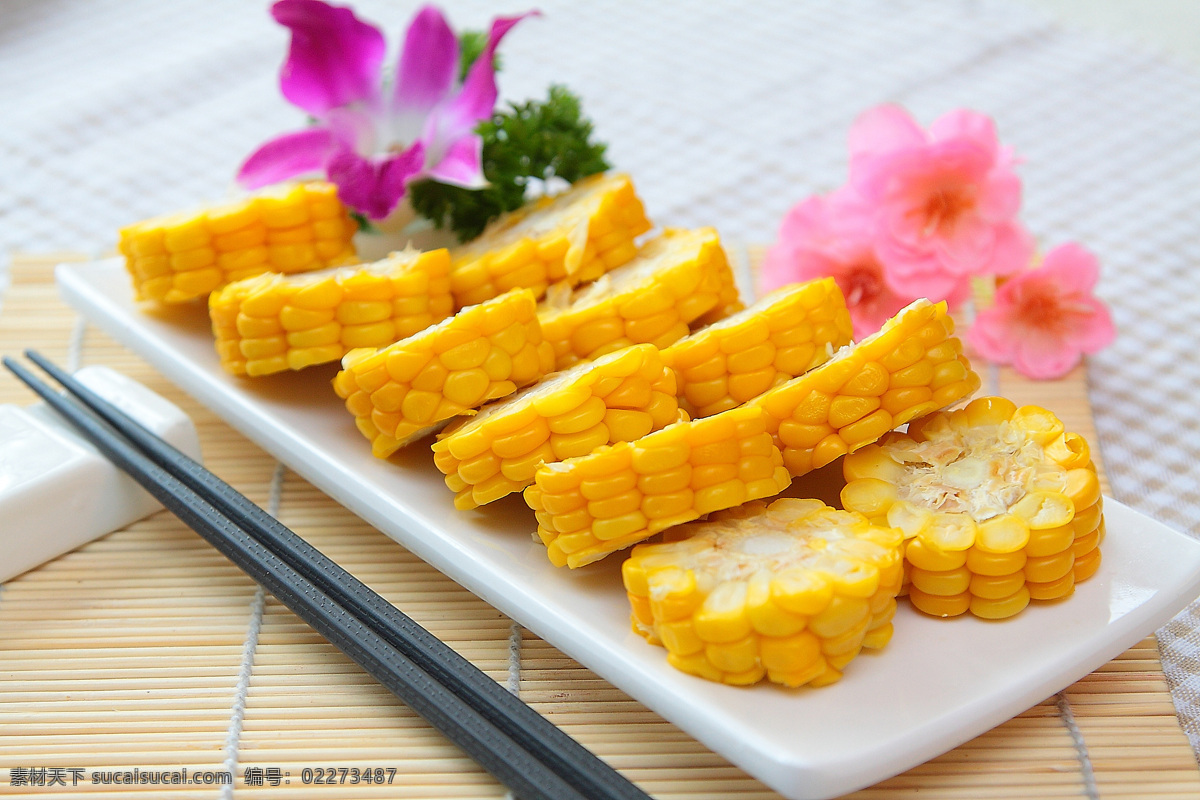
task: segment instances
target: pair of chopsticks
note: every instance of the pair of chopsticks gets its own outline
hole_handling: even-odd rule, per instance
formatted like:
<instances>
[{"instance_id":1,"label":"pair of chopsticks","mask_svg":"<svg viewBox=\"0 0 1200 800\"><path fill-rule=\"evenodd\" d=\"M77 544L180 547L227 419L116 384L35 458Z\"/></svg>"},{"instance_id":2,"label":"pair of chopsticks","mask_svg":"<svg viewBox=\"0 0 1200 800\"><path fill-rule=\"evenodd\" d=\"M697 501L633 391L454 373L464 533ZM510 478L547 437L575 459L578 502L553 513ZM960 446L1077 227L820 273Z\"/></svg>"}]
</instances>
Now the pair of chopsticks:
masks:
<instances>
[{"instance_id":1,"label":"pair of chopsticks","mask_svg":"<svg viewBox=\"0 0 1200 800\"><path fill-rule=\"evenodd\" d=\"M65 418L114 463L281 602L363 668L521 798L529 800L649 800L648 796L554 725L311 545L192 459L146 429L44 357L31 350L24 354L67 390L72 398L63 396L9 356L2 363Z\"/></svg>"}]
</instances>

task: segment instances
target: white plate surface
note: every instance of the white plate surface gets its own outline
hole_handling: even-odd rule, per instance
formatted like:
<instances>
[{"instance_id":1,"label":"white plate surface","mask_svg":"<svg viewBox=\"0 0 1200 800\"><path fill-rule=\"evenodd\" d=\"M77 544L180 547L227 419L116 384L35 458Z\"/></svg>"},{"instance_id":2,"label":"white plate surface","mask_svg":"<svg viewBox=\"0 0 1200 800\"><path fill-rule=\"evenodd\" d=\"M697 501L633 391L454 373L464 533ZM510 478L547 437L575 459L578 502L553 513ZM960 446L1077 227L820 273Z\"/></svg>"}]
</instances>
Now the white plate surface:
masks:
<instances>
[{"instance_id":1,"label":"white plate surface","mask_svg":"<svg viewBox=\"0 0 1200 800\"><path fill-rule=\"evenodd\" d=\"M335 368L249 380L230 377L220 368L202 309L190 309L181 316L139 310L120 260L59 266L57 278L66 301L252 440L355 513L476 594L791 799L824 798L855 790L906 770L1001 723L1093 671L1169 620L1200 592L1200 544L1112 500L1106 498L1107 535L1102 569L1066 602L1033 606L1014 619L994 624L967 617L941 621L918 615L902 603L892 641L882 652L863 655L850 664L841 682L827 688L791 690L764 684L749 689L721 686L682 674L667 665L664 652L631 633L617 558L576 573L554 568L530 535L536 524L518 496L479 512L457 512L427 449L416 446L386 462L375 459L328 382Z\"/></svg>"}]
</instances>

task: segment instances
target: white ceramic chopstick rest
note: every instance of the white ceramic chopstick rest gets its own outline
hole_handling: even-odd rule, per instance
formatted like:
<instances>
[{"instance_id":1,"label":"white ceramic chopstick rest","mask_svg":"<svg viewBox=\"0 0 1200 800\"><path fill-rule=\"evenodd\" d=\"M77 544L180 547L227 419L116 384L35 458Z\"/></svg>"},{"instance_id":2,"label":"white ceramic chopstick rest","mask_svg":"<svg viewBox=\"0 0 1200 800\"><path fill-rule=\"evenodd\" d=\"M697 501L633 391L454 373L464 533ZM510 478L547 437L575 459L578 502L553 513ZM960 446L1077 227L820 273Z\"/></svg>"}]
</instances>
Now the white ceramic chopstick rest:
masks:
<instances>
[{"instance_id":1,"label":"white ceramic chopstick rest","mask_svg":"<svg viewBox=\"0 0 1200 800\"><path fill-rule=\"evenodd\" d=\"M161 505L75 433L73 428L42 402L30 406L0 405L0 583L161 509ZM136 381L104 366L91 366L78 370L73 377L191 457L200 461L200 450L194 424L181 409Z\"/></svg>"}]
</instances>

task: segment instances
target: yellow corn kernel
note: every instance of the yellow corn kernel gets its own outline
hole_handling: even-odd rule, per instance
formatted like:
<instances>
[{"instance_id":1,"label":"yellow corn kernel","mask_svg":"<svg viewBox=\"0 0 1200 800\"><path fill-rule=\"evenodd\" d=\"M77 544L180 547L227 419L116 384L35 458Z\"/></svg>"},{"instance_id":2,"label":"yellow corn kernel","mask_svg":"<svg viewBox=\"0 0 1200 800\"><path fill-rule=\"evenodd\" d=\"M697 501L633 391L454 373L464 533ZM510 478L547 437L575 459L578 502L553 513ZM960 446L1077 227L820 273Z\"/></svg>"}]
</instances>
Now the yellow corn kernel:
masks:
<instances>
[{"instance_id":1,"label":"yellow corn kernel","mask_svg":"<svg viewBox=\"0 0 1200 800\"><path fill-rule=\"evenodd\" d=\"M554 344L558 369L635 343L650 343L663 348L687 334L687 325L721 302L721 290L726 275L732 276L727 259L713 228L690 230L669 229L643 246L635 259L574 292L567 283L554 286L538 309L545 337ZM646 316L647 297L669 298L669 306L660 310L658 301L652 306L655 310Z\"/></svg>"},{"instance_id":2,"label":"yellow corn kernel","mask_svg":"<svg viewBox=\"0 0 1200 800\"><path fill-rule=\"evenodd\" d=\"M377 263L290 275L267 273L229 284L209 296L209 310L216 342L224 367L233 374L263 375L337 360L354 348L381 348L425 328L424 322L445 319L453 304L444 283L449 272L449 257L445 249L421 253L413 251L396 252ZM287 330L289 350L271 356L252 357L244 343L256 333L271 328ZM394 314L394 303L406 298L397 288L407 285L420 291L422 306L418 323L412 316ZM404 278L419 276L423 279L406 285ZM273 359L275 355L286 356L283 360Z\"/></svg>"},{"instance_id":3,"label":"yellow corn kernel","mask_svg":"<svg viewBox=\"0 0 1200 800\"><path fill-rule=\"evenodd\" d=\"M515 290L478 306L471 306L425 330L379 350L364 348L352 350L343 357L342 370L333 381L335 392L346 401L347 409L355 416L357 426L372 443L372 452L382 459L408 443L441 427L447 420L540 379L552 367L553 353L549 345L541 340L532 293L526 290ZM514 357L510 372L495 377L479 367L449 369L441 359L447 352L481 339L493 349L501 346L500 339L513 339L512 330L521 330L520 365ZM386 403L383 408L375 404L377 398Z\"/></svg>"},{"instance_id":4,"label":"yellow corn kernel","mask_svg":"<svg viewBox=\"0 0 1200 800\"><path fill-rule=\"evenodd\" d=\"M879 332L854 345L842 348L832 359L750 401L768 413L770 428L794 477L843 455L860 451L892 429L919 416L966 397L979 387L980 381L956 347L946 347L952 327L944 305L918 299L885 324ZM961 366L961 377L934 390L935 370L934 359L939 357ZM888 394L898 389L915 389L923 387L931 393Z\"/></svg>"},{"instance_id":5,"label":"yellow corn kernel","mask_svg":"<svg viewBox=\"0 0 1200 800\"><path fill-rule=\"evenodd\" d=\"M331 236L317 234L307 211L313 197L326 197L329 184L303 183L269 188L236 203L147 220L121 229L119 250L123 254L138 300L152 299L164 303L180 303L202 297L229 283L285 265L288 272L317 269L356 262L352 236L357 227L350 223ZM161 259L167 258L174 272L165 275ZM314 240L325 244L321 254L311 248ZM336 213L345 218L346 210L338 203ZM282 228L275 223L281 220L290 224Z\"/></svg>"},{"instance_id":6,"label":"yellow corn kernel","mask_svg":"<svg viewBox=\"0 0 1200 800\"><path fill-rule=\"evenodd\" d=\"M819 501L788 499L768 504L758 501L712 515L707 522L684 525L667 532L664 544L638 544L621 570L631 605L633 629L653 644L662 644L668 651L668 662L680 669L719 682L742 686L765 678L789 686L821 686L833 682L863 647L881 648L890 639L896 596L901 586L901 535L892 529L875 526L860 514L831 510Z\"/></svg>"},{"instance_id":7,"label":"yellow corn kernel","mask_svg":"<svg viewBox=\"0 0 1200 800\"><path fill-rule=\"evenodd\" d=\"M551 197L543 197L493 221L478 238L452 251L451 289L458 307L480 303L513 288L528 288L539 298L552 283L563 282L571 286L594 279L631 259L635 255L634 239L651 228L628 176L599 174L579 181L564 193Z\"/></svg>"},{"instance_id":8,"label":"yellow corn kernel","mask_svg":"<svg viewBox=\"0 0 1200 800\"><path fill-rule=\"evenodd\" d=\"M748 308L698 331L664 350L664 359L675 369L685 407L693 417L706 416L740 405L783 381L793 378L826 361L834 351L850 342L852 333L849 315L840 290L831 278L780 288ZM643 304L642 296L667 297L666 293L646 292L636 300Z\"/></svg>"},{"instance_id":9,"label":"yellow corn kernel","mask_svg":"<svg viewBox=\"0 0 1200 800\"><path fill-rule=\"evenodd\" d=\"M525 499L536 512L549 514L539 517L538 534L547 545L551 562L576 568L592 562L672 526L692 520L706 513L779 493L791 482L780 456L766 431L763 411L752 408L738 408L710 417L671 424L634 441L604 446L584 455L541 467L535 475L535 485L526 490ZM636 485L624 502L632 504L634 495L641 497L636 516L623 506L588 506L585 516L575 516L564 522L551 509L553 495L600 482L617 482L623 486L632 479ZM557 534L567 524L572 534L590 533L591 538L574 539L569 553L562 545Z\"/></svg>"},{"instance_id":10,"label":"yellow corn kernel","mask_svg":"<svg viewBox=\"0 0 1200 800\"><path fill-rule=\"evenodd\" d=\"M1099 486L1094 469L1080 464L1089 447L1077 434L1064 431L1061 421L1047 409L1031 406L1019 407L1004 398L979 398L958 411L933 414L911 422L906 434L894 433L848 458L843 471L848 481L842 496L845 508L886 517L912 537L904 551L913 587L910 596L915 607L937 617L969 612L995 620L1018 613L1030 602L1058 599L1073 593L1075 583L1092 575L1099 562L1099 529L1103 524ZM919 520L913 510L923 510Z\"/></svg>"},{"instance_id":11,"label":"yellow corn kernel","mask_svg":"<svg viewBox=\"0 0 1200 800\"><path fill-rule=\"evenodd\" d=\"M671 373L664 367L658 350L645 343L580 364L497 403L486 406L477 415L447 427L433 447L438 468L451 480L460 481L455 504L460 508L472 508L485 502L478 487L481 480L492 480L494 471L503 473L503 480L495 479L487 491L487 503L531 484L538 466L588 454L600 446L637 438L674 422L677 414ZM620 489L599 491L595 480L582 482L584 496L591 501L609 497L635 488L634 473L615 477ZM617 504L611 502L599 507L605 517L619 517L640 508L642 497L639 491ZM543 496L556 513L575 512L579 505L561 503L552 491ZM496 460L496 469L479 477L472 465L485 456ZM544 445L537 462L529 455ZM614 478L605 478L599 485L614 485ZM618 381L616 388L609 386L613 379Z\"/></svg>"}]
</instances>

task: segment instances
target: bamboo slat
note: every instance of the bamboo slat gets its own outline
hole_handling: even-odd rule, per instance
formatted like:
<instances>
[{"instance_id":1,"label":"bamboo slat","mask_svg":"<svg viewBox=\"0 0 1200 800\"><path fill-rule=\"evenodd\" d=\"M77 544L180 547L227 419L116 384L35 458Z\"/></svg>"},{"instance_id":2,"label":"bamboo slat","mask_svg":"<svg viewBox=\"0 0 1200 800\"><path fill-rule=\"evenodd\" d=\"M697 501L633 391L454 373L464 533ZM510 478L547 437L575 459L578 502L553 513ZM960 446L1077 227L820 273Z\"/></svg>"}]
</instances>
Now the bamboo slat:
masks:
<instances>
[{"instance_id":1,"label":"bamboo slat","mask_svg":"<svg viewBox=\"0 0 1200 800\"><path fill-rule=\"evenodd\" d=\"M271 598L256 599L256 586L172 518L159 513L6 583L0 591L0 795L33 798L56 793L125 798L138 788L162 798L213 798L216 786L115 786L89 783L92 770L222 770L235 740L237 797L292 797L305 768L394 768L392 784L304 786L304 798L500 798L502 788ZM1062 798L1200 797L1200 770L1175 717L1153 639L1147 639L1067 690L943 756L851 796L855 798ZM657 798L778 798L774 792L526 630L518 630L521 696ZM510 621L290 473L283 475L279 517L500 681L508 681L513 628ZM198 425L207 464L261 505L269 502L275 462L106 336L88 327L82 339L81 362L112 365L184 407ZM0 351L11 354L31 345L65 363L75 317L56 298L50 267L68 256L13 258L11 287L0 304ZM1072 428L1095 440L1082 369L1055 383L1038 385L1002 369L995 375L1001 394L1050 407ZM84 768L85 785L12 787L11 770L26 767ZM246 786L245 769L258 767L290 774L291 785ZM0 402L30 403L31 395L6 374L0 376ZM1072 714L1095 781L1090 791L1078 744L1065 721L1065 708ZM235 708L241 680L245 704ZM246 646L252 626L257 646Z\"/></svg>"}]
</instances>

